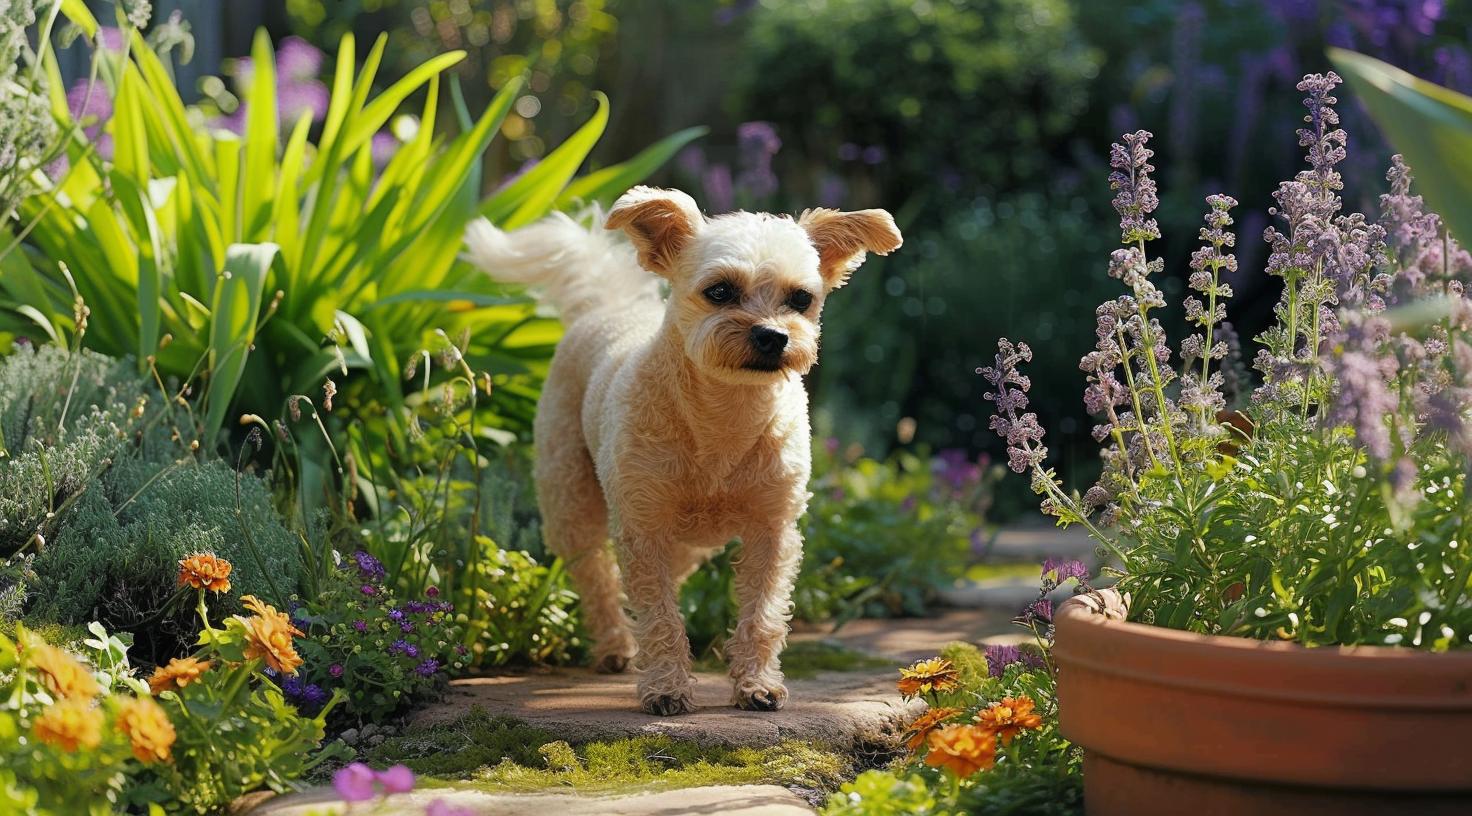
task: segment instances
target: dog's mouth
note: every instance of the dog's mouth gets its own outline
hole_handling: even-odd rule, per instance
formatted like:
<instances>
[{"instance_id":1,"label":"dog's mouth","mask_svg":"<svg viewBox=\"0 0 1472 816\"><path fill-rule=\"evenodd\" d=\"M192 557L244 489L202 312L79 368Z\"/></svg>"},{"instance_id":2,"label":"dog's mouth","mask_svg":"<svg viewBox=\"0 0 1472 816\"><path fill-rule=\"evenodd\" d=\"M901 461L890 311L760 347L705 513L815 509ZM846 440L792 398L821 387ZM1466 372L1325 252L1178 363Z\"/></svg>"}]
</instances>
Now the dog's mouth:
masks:
<instances>
[{"instance_id":1,"label":"dog's mouth","mask_svg":"<svg viewBox=\"0 0 1472 816\"><path fill-rule=\"evenodd\" d=\"M752 357L742 364L741 368L745 370L769 373L780 371L783 367L783 358L780 353L773 355L761 355Z\"/></svg>"}]
</instances>

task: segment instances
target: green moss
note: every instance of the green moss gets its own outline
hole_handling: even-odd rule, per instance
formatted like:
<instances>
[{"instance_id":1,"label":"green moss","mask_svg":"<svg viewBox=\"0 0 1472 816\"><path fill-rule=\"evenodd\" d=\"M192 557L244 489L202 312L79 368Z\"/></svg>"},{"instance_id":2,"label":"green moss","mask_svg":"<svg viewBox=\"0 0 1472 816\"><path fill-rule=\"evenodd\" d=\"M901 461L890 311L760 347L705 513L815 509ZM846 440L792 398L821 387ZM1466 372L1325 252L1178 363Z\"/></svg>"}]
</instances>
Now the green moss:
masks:
<instances>
[{"instance_id":1,"label":"green moss","mask_svg":"<svg viewBox=\"0 0 1472 816\"><path fill-rule=\"evenodd\" d=\"M723 784L770 784L832 790L853 774L853 761L848 756L809 744L791 741L767 748L708 746L661 736L644 736L572 745L551 732L477 709L458 721L414 728L367 751L361 759L375 768L402 762L421 775L490 790L528 791L571 787L581 791L607 791L630 788L676 788Z\"/></svg>"},{"instance_id":2,"label":"green moss","mask_svg":"<svg viewBox=\"0 0 1472 816\"><path fill-rule=\"evenodd\" d=\"M894 668L898 664L894 661L877 657L830 640L818 641L800 641L789 644L782 654L782 669L787 679L809 679L821 672L845 672ZM726 672L726 665L718 655L707 654L695 662L694 669L701 672L722 673Z\"/></svg>"},{"instance_id":3,"label":"green moss","mask_svg":"<svg viewBox=\"0 0 1472 816\"><path fill-rule=\"evenodd\" d=\"M977 646L964 642L953 642L942 649L939 655L951 661L958 671L960 684L963 689L974 689L990 676L985 656Z\"/></svg>"}]
</instances>

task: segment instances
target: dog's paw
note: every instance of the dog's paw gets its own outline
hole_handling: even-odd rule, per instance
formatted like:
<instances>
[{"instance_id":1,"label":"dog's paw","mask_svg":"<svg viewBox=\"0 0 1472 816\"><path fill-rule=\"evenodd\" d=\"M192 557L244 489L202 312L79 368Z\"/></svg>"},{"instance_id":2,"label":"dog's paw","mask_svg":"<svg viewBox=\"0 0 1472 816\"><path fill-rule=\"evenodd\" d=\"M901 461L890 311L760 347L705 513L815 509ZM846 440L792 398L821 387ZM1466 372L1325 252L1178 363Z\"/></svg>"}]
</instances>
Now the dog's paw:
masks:
<instances>
[{"instance_id":1,"label":"dog's paw","mask_svg":"<svg viewBox=\"0 0 1472 816\"><path fill-rule=\"evenodd\" d=\"M735 706L744 710L755 711L777 711L784 707L788 696L786 688L779 683L768 687L757 686L737 689L734 696Z\"/></svg>"},{"instance_id":2,"label":"dog's paw","mask_svg":"<svg viewBox=\"0 0 1472 816\"><path fill-rule=\"evenodd\" d=\"M644 712L660 716L675 716L695 712L695 706L692 698L687 694L652 694L641 699L641 707Z\"/></svg>"},{"instance_id":3,"label":"dog's paw","mask_svg":"<svg viewBox=\"0 0 1472 816\"><path fill-rule=\"evenodd\" d=\"M608 654L597 660L594 667L596 672L602 674L618 674L626 671L630 662L630 657L619 654Z\"/></svg>"}]
</instances>

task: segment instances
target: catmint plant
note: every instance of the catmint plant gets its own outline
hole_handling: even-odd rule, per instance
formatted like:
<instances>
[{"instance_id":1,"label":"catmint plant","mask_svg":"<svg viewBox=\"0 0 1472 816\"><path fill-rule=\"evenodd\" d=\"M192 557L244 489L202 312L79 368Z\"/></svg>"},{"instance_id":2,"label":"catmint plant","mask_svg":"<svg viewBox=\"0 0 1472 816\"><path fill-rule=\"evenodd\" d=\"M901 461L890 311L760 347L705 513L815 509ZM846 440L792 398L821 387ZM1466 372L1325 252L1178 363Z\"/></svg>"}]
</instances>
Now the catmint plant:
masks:
<instances>
[{"instance_id":1,"label":"catmint plant","mask_svg":"<svg viewBox=\"0 0 1472 816\"><path fill-rule=\"evenodd\" d=\"M1289 640L1307 644L1388 644L1439 650L1472 645L1472 605L1465 602L1472 573L1472 515L1467 512L1466 481L1472 458L1472 300L1466 295L1472 260L1412 190L1412 172L1399 156L1393 160L1377 220L1343 210L1341 165L1349 142L1335 109L1339 77L1331 72L1303 77L1304 125L1296 130L1306 166L1274 192L1265 273L1283 279L1275 323L1257 338L1255 389L1241 360L1241 342L1226 319L1232 288L1223 280L1237 271L1232 197L1209 195L1181 306L1188 329L1175 360L1158 315L1167 305L1157 284L1164 262L1149 255L1149 243L1160 236L1149 132L1126 133L1111 151L1109 180L1120 221L1122 247L1111 254L1106 271L1125 291L1095 310L1097 344L1081 358L1086 409L1100 420L1093 435L1102 446L1102 476L1081 496L1069 494L1048 467L1043 431L1027 408L1029 347L1002 338L994 364L980 370L996 408L990 427L1006 440L1012 470L1029 474L1045 513L1085 526L1117 566L1112 570L1136 620L1198 632Z\"/></svg>"}]
</instances>

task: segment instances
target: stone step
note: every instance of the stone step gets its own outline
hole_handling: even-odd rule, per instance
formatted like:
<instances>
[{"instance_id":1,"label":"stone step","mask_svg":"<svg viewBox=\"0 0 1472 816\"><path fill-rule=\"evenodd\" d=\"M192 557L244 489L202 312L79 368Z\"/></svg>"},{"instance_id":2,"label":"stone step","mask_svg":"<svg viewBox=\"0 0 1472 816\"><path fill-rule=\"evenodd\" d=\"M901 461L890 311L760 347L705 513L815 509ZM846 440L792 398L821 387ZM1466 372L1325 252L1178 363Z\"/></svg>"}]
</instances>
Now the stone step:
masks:
<instances>
[{"instance_id":1,"label":"stone step","mask_svg":"<svg viewBox=\"0 0 1472 816\"><path fill-rule=\"evenodd\" d=\"M382 799L378 810L361 804L349 812L331 788L322 788L271 799L247 812L251 816L331 816L362 811L384 816L424 816L428 807L437 800L462 812L483 816L527 816L531 814L556 814L560 816L682 816L698 814L731 814L735 816L806 816L814 811L801 797L781 787L770 785L714 786L614 796L587 796L568 793L540 793L530 794L490 793L460 789L425 789Z\"/></svg>"},{"instance_id":2,"label":"stone step","mask_svg":"<svg viewBox=\"0 0 1472 816\"><path fill-rule=\"evenodd\" d=\"M695 713L674 717L659 717L638 710L636 692L637 674L603 675L579 667L535 672L477 677L454 681L446 698L418 713L411 722L416 725L450 722L476 706L582 742L645 735L659 735L706 744L770 747L786 740L810 741L843 751L893 740L898 730L923 711L923 703L901 701L895 691L893 672L824 672L811 679L788 680L789 702L781 712L749 712L732 707L730 680L721 674L696 674Z\"/></svg>"}]
</instances>

